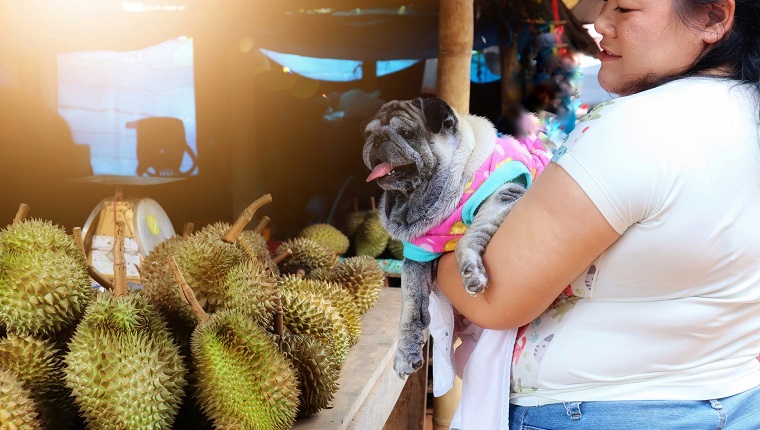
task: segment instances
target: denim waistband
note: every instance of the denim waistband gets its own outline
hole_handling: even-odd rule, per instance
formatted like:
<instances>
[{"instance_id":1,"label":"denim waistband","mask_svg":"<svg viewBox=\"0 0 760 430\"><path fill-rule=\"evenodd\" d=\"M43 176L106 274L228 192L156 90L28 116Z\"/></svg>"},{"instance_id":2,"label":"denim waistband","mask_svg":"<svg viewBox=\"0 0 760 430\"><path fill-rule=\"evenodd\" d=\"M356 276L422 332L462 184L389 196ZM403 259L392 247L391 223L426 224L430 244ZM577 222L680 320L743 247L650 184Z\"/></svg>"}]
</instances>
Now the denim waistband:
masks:
<instances>
[{"instance_id":1,"label":"denim waistband","mask_svg":"<svg viewBox=\"0 0 760 430\"><path fill-rule=\"evenodd\" d=\"M760 386L742 393L724 398L694 401L670 401L656 400L652 401L568 402L551 404L540 406L524 406L510 405L510 430L701 430L760 430Z\"/></svg>"}]
</instances>

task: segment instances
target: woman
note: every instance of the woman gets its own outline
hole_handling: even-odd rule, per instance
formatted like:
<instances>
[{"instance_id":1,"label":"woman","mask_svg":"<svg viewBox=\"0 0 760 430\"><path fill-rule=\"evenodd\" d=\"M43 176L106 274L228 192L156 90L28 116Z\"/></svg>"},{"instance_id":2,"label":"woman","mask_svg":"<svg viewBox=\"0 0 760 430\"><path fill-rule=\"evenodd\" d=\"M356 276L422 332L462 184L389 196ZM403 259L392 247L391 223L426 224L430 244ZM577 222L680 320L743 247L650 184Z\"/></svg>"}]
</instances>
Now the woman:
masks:
<instances>
[{"instance_id":1,"label":"woman","mask_svg":"<svg viewBox=\"0 0 760 430\"><path fill-rule=\"evenodd\" d=\"M486 292L472 299L464 290L453 254L442 256L438 271L439 287L459 312L475 324L490 329L520 328L512 363L510 426L514 429L760 429L760 321L760 167L760 2L753 0L607 0L594 27L602 35L599 80L605 90L624 96L597 107L580 123L495 234L484 256L490 284Z\"/></svg>"}]
</instances>

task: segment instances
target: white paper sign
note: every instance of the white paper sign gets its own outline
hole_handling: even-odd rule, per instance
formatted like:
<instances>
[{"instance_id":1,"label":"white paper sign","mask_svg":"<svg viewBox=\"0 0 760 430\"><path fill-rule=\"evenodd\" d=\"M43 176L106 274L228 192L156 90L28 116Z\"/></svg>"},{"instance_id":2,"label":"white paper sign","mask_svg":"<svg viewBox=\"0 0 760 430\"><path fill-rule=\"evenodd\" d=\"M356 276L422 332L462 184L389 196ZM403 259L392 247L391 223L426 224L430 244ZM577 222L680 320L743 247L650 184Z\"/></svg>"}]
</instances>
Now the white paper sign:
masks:
<instances>
[{"instance_id":1,"label":"white paper sign","mask_svg":"<svg viewBox=\"0 0 760 430\"><path fill-rule=\"evenodd\" d=\"M94 236L92 240L91 251L91 255L92 265L104 275L114 277L114 254L113 254L115 238L112 236ZM125 250L126 270L128 278L139 278L139 273L137 268L140 264L140 255L137 242L132 238L125 238Z\"/></svg>"}]
</instances>

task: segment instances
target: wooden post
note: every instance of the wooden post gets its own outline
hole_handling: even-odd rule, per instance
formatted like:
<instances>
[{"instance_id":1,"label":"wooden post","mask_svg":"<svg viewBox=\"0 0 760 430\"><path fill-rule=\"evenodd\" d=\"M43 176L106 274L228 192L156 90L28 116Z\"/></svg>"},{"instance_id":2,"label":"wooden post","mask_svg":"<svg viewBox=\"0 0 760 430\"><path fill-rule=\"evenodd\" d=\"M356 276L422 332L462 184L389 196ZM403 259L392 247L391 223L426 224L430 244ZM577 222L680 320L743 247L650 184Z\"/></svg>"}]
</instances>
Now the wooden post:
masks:
<instances>
[{"instance_id":1,"label":"wooden post","mask_svg":"<svg viewBox=\"0 0 760 430\"><path fill-rule=\"evenodd\" d=\"M461 114L469 113L470 91L470 72L474 32L474 7L473 0L441 0L439 4L439 38L437 79L438 97L446 102ZM457 383L452 389L443 396L433 399L433 420L435 428L448 428L461 397L461 383Z\"/></svg>"},{"instance_id":2,"label":"wooden post","mask_svg":"<svg viewBox=\"0 0 760 430\"><path fill-rule=\"evenodd\" d=\"M462 114L469 113L470 85L470 72L474 30L474 11L473 0L441 0L439 4L439 28L437 84L438 88L438 97L444 100L457 111Z\"/></svg>"},{"instance_id":3,"label":"wooden post","mask_svg":"<svg viewBox=\"0 0 760 430\"><path fill-rule=\"evenodd\" d=\"M521 67L518 60L518 44L516 36L512 38L511 45L502 44L499 46L500 56L501 82L501 103L500 114L503 119L510 122L510 126L516 126L515 119L519 117L522 109L521 102L525 94L524 81L522 74ZM508 132L513 133L523 131L512 128ZM514 28L515 35L519 30Z\"/></svg>"}]
</instances>

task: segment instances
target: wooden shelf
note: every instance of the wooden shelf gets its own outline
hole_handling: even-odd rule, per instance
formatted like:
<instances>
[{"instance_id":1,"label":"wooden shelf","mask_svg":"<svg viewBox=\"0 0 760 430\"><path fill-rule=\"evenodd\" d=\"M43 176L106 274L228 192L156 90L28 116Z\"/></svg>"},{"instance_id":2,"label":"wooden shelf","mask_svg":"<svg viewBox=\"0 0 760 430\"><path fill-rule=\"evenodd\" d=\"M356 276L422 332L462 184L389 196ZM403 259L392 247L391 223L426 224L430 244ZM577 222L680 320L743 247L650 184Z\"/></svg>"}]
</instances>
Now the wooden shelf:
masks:
<instances>
[{"instance_id":1,"label":"wooden shelf","mask_svg":"<svg viewBox=\"0 0 760 430\"><path fill-rule=\"evenodd\" d=\"M397 334L401 311L401 288L383 288L377 304L362 317L362 333L359 341L349 352L338 381L339 387L332 408L319 411L316 415L295 421L294 429L305 430L359 429L364 430L381 429L395 416L394 409L397 403L406 405L402 414L406 417L419 408L420 422L424 417L425 381L421 384L415 383L418 378L426 377L425 372L420 372L405 380L398 377L392 367L392 363L397 343ZM419 403L418 407L410 408L410 403Z\"/></svg>"}]
</instances>

